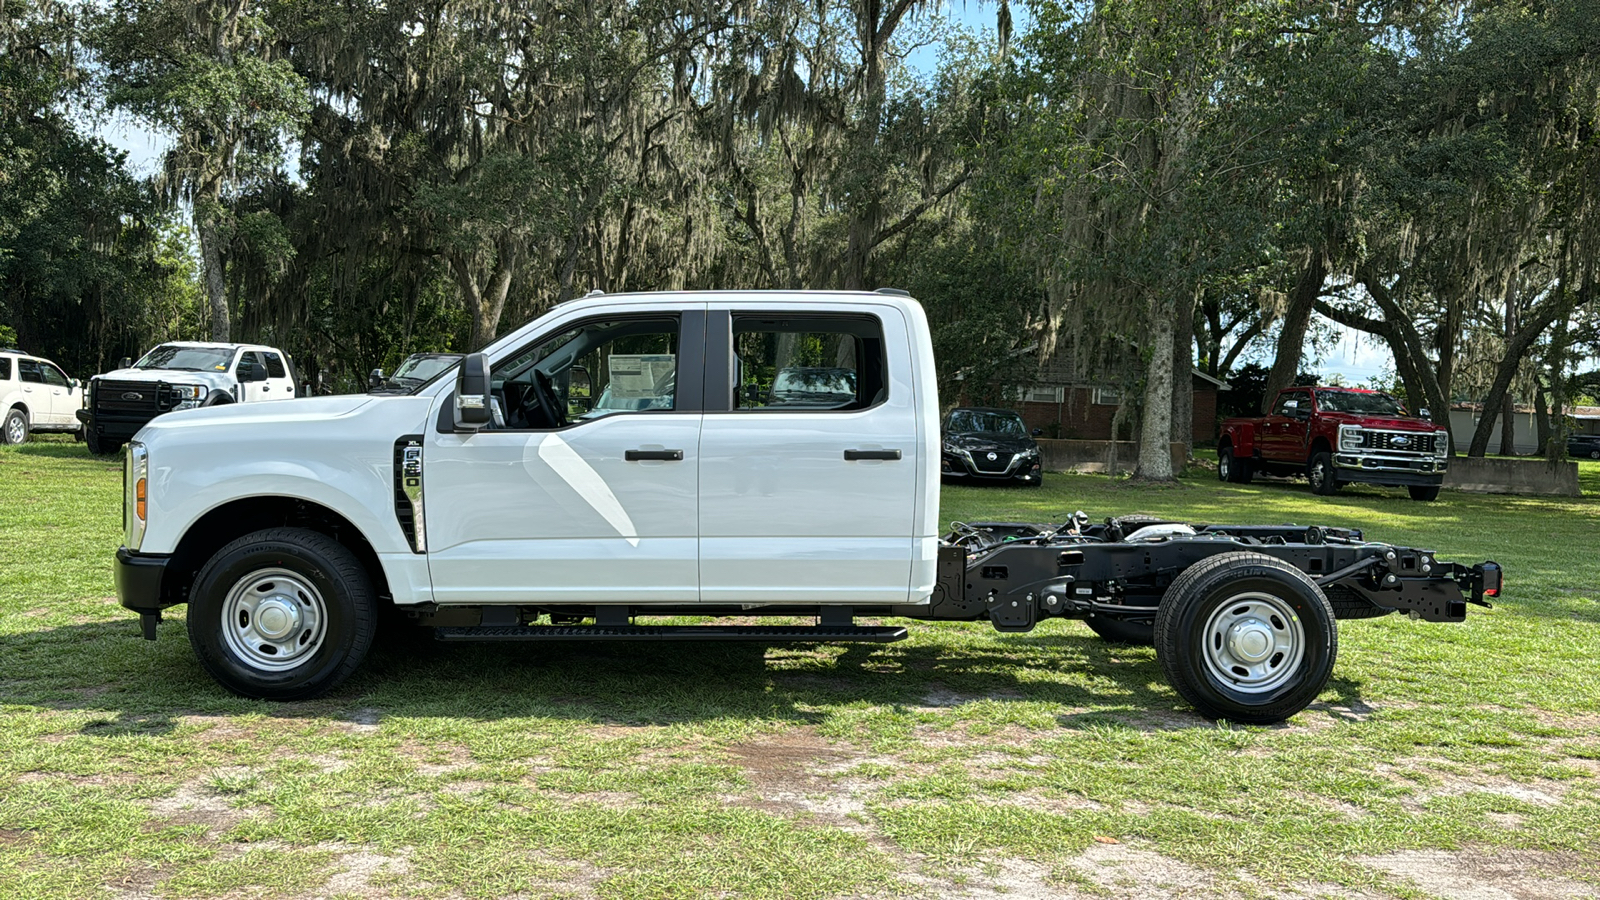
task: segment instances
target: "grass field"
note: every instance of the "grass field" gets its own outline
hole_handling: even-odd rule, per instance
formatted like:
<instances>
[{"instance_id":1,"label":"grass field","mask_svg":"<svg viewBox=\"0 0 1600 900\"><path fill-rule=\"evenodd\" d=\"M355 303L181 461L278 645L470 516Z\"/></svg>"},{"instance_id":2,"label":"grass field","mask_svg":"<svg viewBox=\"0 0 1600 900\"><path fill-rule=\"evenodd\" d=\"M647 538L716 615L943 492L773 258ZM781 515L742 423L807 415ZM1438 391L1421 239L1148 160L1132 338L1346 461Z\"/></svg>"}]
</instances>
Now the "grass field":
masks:
<instances>
[{"instance_id":1,"label":"grass field","mask_svg":"<svg viewBox=\"0 0 1600 900\"><path fill-rule=\"evenodd\" d=\"M1437 549L1446 559L1502 562L1509 578L1503 602L1457 626L1392 618L1346 623L1332 683L1318 703L1278 728L1235 728L1196 718L1164 683L1152 650L1106 645L1079 623L1050 621L1028 635L999 636L985 624L911 624L912 639L888 646L806 647L650 645L382 649L332 697L277 705L237 699L218 688L191 657L178 609L149 644L113 597L109 560L120 539L120 464L90 458L79 444L42 442L0 450L0 897L782 898L883 897L1596 897L1600 885L1600 502L1444 494L1437 504L1412 503L1402 492L1357 487L1319 499L1302 483L1222 485L1202 472L1174 487L1149 489L1098 476L1051 476L1042 490L945 488L943 518L1056 519L1079 508L1096 517L1145 511L1213 522L1302 522L1361 527L1373 538ZM1600 463L1584 463L1585 489L1600 493Z\"/></svg>"}]
</instances>

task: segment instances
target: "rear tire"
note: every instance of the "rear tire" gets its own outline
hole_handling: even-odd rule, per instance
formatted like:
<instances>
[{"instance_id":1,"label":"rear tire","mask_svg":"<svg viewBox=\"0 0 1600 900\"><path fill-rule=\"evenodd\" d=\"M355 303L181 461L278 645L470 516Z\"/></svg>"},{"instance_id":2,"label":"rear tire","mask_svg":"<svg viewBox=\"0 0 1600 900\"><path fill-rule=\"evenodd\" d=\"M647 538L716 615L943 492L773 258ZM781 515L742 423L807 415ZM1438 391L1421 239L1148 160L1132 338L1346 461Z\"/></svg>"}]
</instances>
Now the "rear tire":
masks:
<instances>
[{"instance_id":1,"label":"rear tire","mask_svg":"<svg viewBox=\"0 0 1600 900\"><path fill-rule=\"evenodd\" d=\"M1172 687L1203 716L1248 724L1271 724L1290 717L1310 704L1325 688L1338 652L1336 624L1328 599L1304 572L1275 558L1254 552L1223 553L1189 567L1170 585L1156 613L1154 635L1158 659Z\"/></svg>"},{"instance_id":2,"label":"rear tire","mask_svg":"<svg viewBox=\"0 0 1600 900\"><path fill-rule=\"evenodd\" d=\"M328 536L307 529L276 528L253 532L226 545L201 568L191 595L187 620L190 642L202 666L224 687L245 697L275 700L298 700L320 696L346 680L366 657L376 630L376 600L368 574L352 552Z\"/></svg>"},{"instance_id":3,"label":"rear tire","mask_svg":"<svg viewBox=\"0 0 1600 900\"><path fill-rule=\"evenodd\" d=\"M1134 622L1100 613L1082 621L1103 640L1112 643L1139 646L1152 646L1154 642L1154 625L1147 622Z\"/></svg>"},{"instance_id":4,"label":"rear tire","mask_svg":"<svg viewBox=\"0 0 1600 900\"><path fill-rule=\"evenodd\" d=\"M1239 459L1234 456L1231 448L1223 448L1218 454L1218 475L1219 481L1242 484L1249 484L1252 478L1251 463L1249 459Z\"/></svg>"},{"instance_id":5,"label":"rear tire","mask_svg":"<svg viewBox=\"0 0 1600 900\"><path fill-rule=\"evenodd\" d=\"M19 445L27 441L29 433L29 423L26 415L22 410L13 408L7 411L4 417L0 421L0 444L11 445Z\"/></svg>"},{"instance_id":6,"label":"rear tire","mask_svg":"<svg viewBox=\"0 0 1600 900\"><path fill-rule=\"evenodd\" d=\"M1436 500L1441 489L1439 485L1409 485L1408 490L1411 499L1415 501L1430 502Z\"/></svg>"},{"instance_id":7,"label":"rear tire","mask_svg":"<svg viewBox=\"0 0 1600 900\"><path fill-rule=\"evenodd\" d=\"M1307 476L1314 493L1321 495L1331 495L1337 493L1342 485L1337 479L1331 453L1323 451L1313 455L1308 463Z\"/></svg>"}]
</instances>

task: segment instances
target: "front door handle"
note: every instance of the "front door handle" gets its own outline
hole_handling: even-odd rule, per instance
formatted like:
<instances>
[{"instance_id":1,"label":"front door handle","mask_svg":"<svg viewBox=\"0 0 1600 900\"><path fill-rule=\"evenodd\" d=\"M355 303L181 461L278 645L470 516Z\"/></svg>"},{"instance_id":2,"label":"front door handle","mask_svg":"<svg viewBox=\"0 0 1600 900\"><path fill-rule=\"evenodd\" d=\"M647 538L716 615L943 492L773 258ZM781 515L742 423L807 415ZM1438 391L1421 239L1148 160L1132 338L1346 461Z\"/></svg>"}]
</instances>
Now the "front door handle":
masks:
<instances>
[{"instance_id":1,"label":"front door handle","mask_svg":"<svg viewBox=\"0 0 1600 900\"><path fill-rule=\"evenodd\" d=\"M649 460L662 461L680 461L684 458L682 449L672 450L641 450L636 449L625 451L625 461L645 461Z\"/></svg>"},{"instance_id":2,"label":"front door handle","mask_svg":"<svg viewBox=\"0 0 1600 900\"><path fill-rule=\"evenodd\" d=\"M871 460L900 460L903 454L899 449L877 450L848 449L843 452L843 456L846 461Z\"/></svg>"}]
</instances>

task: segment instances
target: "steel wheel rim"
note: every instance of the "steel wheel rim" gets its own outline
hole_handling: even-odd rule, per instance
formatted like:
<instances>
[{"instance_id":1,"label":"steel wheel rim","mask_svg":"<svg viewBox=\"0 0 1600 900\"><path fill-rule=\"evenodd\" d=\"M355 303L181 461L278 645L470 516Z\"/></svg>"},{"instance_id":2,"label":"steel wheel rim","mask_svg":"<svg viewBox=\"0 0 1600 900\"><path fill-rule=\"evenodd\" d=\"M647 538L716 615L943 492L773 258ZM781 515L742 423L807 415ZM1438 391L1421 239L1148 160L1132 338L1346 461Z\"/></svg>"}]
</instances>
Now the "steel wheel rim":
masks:
<instances>
[{"instance_id":1,"label":"steel wheel rim","mask_svg":"<svg viewBox=\"0 0 1600 900\"><path fill-rule=\"evenodd\" d=\"M1219 461L1219 474L1222 480L1229 480L1231 464L1231 454L1224 454Z\"/></svg>"},{"instance_id":2,"label":"steel wheel rim","mask_svg":"<svg viewBox=\"0 0 1600 900\"><path fill-rule=\"evenodd\" d=\"M1202 633L1204 642L1203 654L1208 671L1222 683L1242 693L1259 694L1277 690L1293 678L1304 655L1307 642L1303 622L1287 601L1280 597L1262 592L1246 592L1234 596L1213 610Z\"/></svg>"},{"instance_id":3,"label":"steel wheel rim","mask_svg":"<svg viewBox=\"0 0 1600 900\"><path fill-rule=\"evenodd\" d=\"M1326 476L1326 467L1324 462L1318 461L1312 464L1311 477L1312 484L1321 486L1323 484Z\"/></svg>"},{"instance_id":4,"label":"steel wheel rim","mask_svg":"<svg viewBox=\"0 0 1600 900\"><path fill-rule=\"evenodd\" d=\"M328 615L326 605L319 592L303 576L282 568L257 570L238 580L228 592L222 608L222 630L228 648L252 668L273 672L286 671L301 664L321 647L326 637Z\"/></svg>"},{"instance_id":5,"label":"steel wheel rim","mask_svg":"<svg viewBox=\"0 0 1600 900\"><path fill-rule=\"evenodd\" d=\"M21 415L8 415L6 422L6 434L8 442L14 444L21 444L24 434L24 422Z\"/></svg>"}]
</instances>

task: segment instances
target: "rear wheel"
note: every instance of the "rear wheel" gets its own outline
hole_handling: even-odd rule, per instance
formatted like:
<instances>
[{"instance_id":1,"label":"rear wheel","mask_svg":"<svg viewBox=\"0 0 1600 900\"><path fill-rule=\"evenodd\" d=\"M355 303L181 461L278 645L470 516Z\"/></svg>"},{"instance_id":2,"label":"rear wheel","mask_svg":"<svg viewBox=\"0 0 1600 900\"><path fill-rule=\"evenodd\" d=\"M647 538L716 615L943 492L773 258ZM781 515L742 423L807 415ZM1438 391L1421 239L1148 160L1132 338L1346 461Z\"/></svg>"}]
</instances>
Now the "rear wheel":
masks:
<instances>
[{"instance_id":1,"label":"rear wheel","mask_svg":"<svg viewBox=\"0 0 1600 900\"><path fill-rule=\"evenodd\" d=\"M17 445L26 442L29 432L29 426L26 414L22 410L13 408L7 412L0 422L0 444Z\"/></svg>"},{"instance_id":2,"label":"rear wheel","mask_svg":"<svg viewBox=\"0 0 1600 900\"><path fill-rule=\"evenodd\" d=\"M1242 460L1235 457L1231 448L1223 448L1218 454L1218 477L1220 481L1244 484L1250 483L1252 477L1251 463L1248 459Z\"/></svg>"},{"instance_id":3,"label":"rear wheel","mask_svg":"<svg viewBox=\"0 0 1600 900\"><path fill-rule=\"evenodd\" d=\"M1337 478L1331 454L1325 451L1314 454L1311 458L1307 468L1307 475L1314 493L1321 495L1331 495L1338 492L1341 486Z\"/></svg>"},{"instance_id":4,"label":"rear wheel","mask_svg":"<svg viewBox=\"0 0 1600 900\"><path fill-rule=\"evenodd\" d=\"M295 700L319 696L346 680L365 657L373 640L376 623L376 602L368 574L351 551L328 536L307 529L277 528L251 533L223 547L201 568L191 595L187 621L191 645L204 668L226 688L249 698Z\"/></svg>"},{"instance_id":5,"label":"rear wheel","mask_svg":"<svg viewBox=\"0 0 1600 900\"><path fill-rule=\"evenodd\" d=\"M1155 615L1154 638L1159 661L1172 687L1202 715L1249 724L1270 724L1290 717L1310 704L1327 685L1337 653L1337 633L1332 609L1319 587L1300 570L1273 557L1251 552L1224 553L1192 566L1170 585Z\"/></svg>"},{"instance_id":6,"label":"rear wheel","mask_svg":"<svg viewBox=\"0 0 1600 900\"><path fill-rule=\"evenodd\" d=\"M1083 621L1087 626L1104 640L1113 643L1141 646L1151 646L1154 642L1154 626L1149 622L1135 622L1099 613Z\"/></svg>"},{"instance_id":7,"label":"rear wheel","mask_svg":"<svg viewBox=\"0 0 1600 900\"><path fill-rule=\"evenodd\" d=\"M1436 500L1441 489L1439 485L1410 485L1407 489L1412 500L1416 501L1429 502Z\"/></svg>"}]
</instances>

